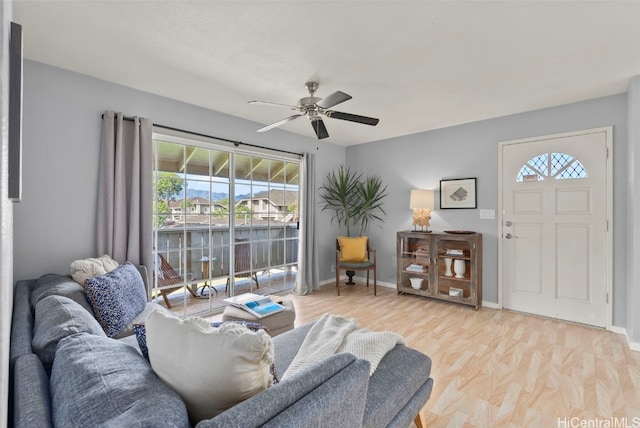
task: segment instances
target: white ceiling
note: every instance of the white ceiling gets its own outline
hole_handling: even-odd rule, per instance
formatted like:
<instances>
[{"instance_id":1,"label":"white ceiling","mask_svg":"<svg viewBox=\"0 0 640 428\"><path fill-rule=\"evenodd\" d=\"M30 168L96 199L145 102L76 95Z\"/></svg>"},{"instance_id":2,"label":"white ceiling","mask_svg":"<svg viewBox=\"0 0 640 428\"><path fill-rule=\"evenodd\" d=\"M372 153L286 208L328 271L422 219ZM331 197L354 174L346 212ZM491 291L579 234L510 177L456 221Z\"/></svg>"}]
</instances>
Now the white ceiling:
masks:
<instances>
[{"instance_id":1,"label":"white ceiling","mask_svg":"<svg viewBox=\"0 0 640 428\"><path fill-rule=\"evenodd\" d=\"M630 77L640 74L640 1L345 1L13 1L14 21L23 25L24 53L27 58L255 121L256 129L293 114L290 110L246 103L252 99L293 105L307 93L303 83L313 79L321 84L316 96L323 97L339 89L354 97L334 109L381 119L377 127L325 118L330 142L343 145L358 144L515 113L625 92ZM306 117L283 125L282 129L310 137L314 133Z\"/></svg>"}]
</instances>

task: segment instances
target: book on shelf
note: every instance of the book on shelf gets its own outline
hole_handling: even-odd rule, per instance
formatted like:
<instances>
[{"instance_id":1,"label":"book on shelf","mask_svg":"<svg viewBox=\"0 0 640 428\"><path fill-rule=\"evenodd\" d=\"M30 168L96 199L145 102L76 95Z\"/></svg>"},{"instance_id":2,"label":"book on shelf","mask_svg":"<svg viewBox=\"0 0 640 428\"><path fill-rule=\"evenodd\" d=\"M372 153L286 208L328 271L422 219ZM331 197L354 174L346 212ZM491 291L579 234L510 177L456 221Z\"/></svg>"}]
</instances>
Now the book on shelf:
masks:
<instances>
[{"instance_id":1,"label":"book on shelf","mask_svg":"<svg viewBox=\"0 0 640 428\"><path fill-rule=\"evenodd\" d=\"M465 255L464 254L464 251L460 249L446 249L445 252L446 255L461 256Z\"/></svg>"},{"instance_id":2,"label":"book on shelf","mask_svg":"<svg viewBox=\"0 0 640 428\"><path fill-rule=\"evenodd\" d=\"M421 273L425 272L426 269L425 266L417 264L409 264L411 265L407 266L405 270L413 272L417 272Z\"/></svg>"},{"instance_id":3,"label":"book on shelf","mask_svg":"<svg viewBox=\"0 0 640 428\"><path fill-rule=\"evenodd\" d=\"M275 302L268 296L264 296L251 293L246 293L231 297L223 300L233 306L240 308L250 313L258 318L262 318L279 312L285 309L283 306Z\"/></svg>"}]
</instances>

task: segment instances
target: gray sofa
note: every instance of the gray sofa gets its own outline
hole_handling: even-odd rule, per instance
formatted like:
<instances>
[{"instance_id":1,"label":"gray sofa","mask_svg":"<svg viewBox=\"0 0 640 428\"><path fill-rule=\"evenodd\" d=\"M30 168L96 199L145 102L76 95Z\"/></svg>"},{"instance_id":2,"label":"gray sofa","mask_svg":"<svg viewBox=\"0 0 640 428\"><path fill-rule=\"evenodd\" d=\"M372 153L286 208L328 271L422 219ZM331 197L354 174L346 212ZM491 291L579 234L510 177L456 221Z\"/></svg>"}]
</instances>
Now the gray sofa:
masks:
<instances>
[{"instance_id":1,"label":"gray sofa","mask_svg":"<svg viewBox=\"0 0 640 428\"><path fill-rule=\"evenodd\" d=\"M78 284L63 275L46 275L38 279L17 282L15 287L10 356L10 427L86 426L189 427L189 422L184 404L177 395L155 375L146 359L141 355L134 334L115 339L91 332L93 322L77 321L80 311L91 311ZM433 384L430 374L431 362L426 355L405 346L398 345L383 358L374 374L369 377L369 363L348 354L337 354L285 381L279 383L211 419L199 422L197 428L220 427L291 427L295 426L336 427L408 427L429 398ZM276 373L282 374L290 364L312 324L308 324L274 337ZM52 345L43 342L42 337L50 336L48 329L59 335L61 329L68 335ZM154 308L155 304L149 303L145 313ZM202 359L204 364L212 359Z\"/></svg>"}]
</instances>

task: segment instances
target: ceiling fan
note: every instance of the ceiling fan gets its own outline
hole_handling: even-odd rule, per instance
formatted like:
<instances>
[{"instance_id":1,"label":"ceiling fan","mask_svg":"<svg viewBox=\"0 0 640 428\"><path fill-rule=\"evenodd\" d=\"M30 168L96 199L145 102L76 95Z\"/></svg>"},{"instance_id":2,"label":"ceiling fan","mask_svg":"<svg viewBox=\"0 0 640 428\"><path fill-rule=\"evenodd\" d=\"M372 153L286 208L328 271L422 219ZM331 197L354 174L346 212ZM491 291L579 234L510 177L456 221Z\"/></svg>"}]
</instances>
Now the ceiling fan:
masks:
<instances>
[{"instance_id":1,"label":"ceiling fan","mask_svg":"<svg viewBox=\"0 0 640 428\"><path fill-rule=\"evenodd\" d=\"M309 92L310 96L299 99L296 106L283 104L259 101L249 101L249 104L261 104L279 107L283 107L300 112L260 129L256 132L264 132L298 118L306 115L309 119L318 139L323 139L329 137L327 130L322 119L322 116L374 126L378 124L379 119L347 113L331 110L329 109L352 98L351 96L341 91L337 91L324 98L315 97L314 95L320 85L316 82L307 82L305 85Z\"/></svg>"}]
</instances>

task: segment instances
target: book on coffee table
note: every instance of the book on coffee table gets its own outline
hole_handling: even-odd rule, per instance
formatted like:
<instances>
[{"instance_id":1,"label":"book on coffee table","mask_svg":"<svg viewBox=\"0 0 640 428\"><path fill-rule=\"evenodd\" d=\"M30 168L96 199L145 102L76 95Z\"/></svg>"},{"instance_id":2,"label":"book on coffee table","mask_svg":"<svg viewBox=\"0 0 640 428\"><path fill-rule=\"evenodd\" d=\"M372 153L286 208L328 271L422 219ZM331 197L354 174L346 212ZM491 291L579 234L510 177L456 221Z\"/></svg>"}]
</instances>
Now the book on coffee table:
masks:
<instances>
[{"instance_id":1,"label":"book on coffee table","mask_svg":"<svg viewBox=\"0 0 640 428\"><path fill-rule=\"evenodd\" d=\"M250 313L258 318L262 318L279 312L285 309L283 306L273 301L270 297L249 293L245 293L237 296L231 297L223 300L234 306L240 308Z\"/></svg>"}]
</instances>

